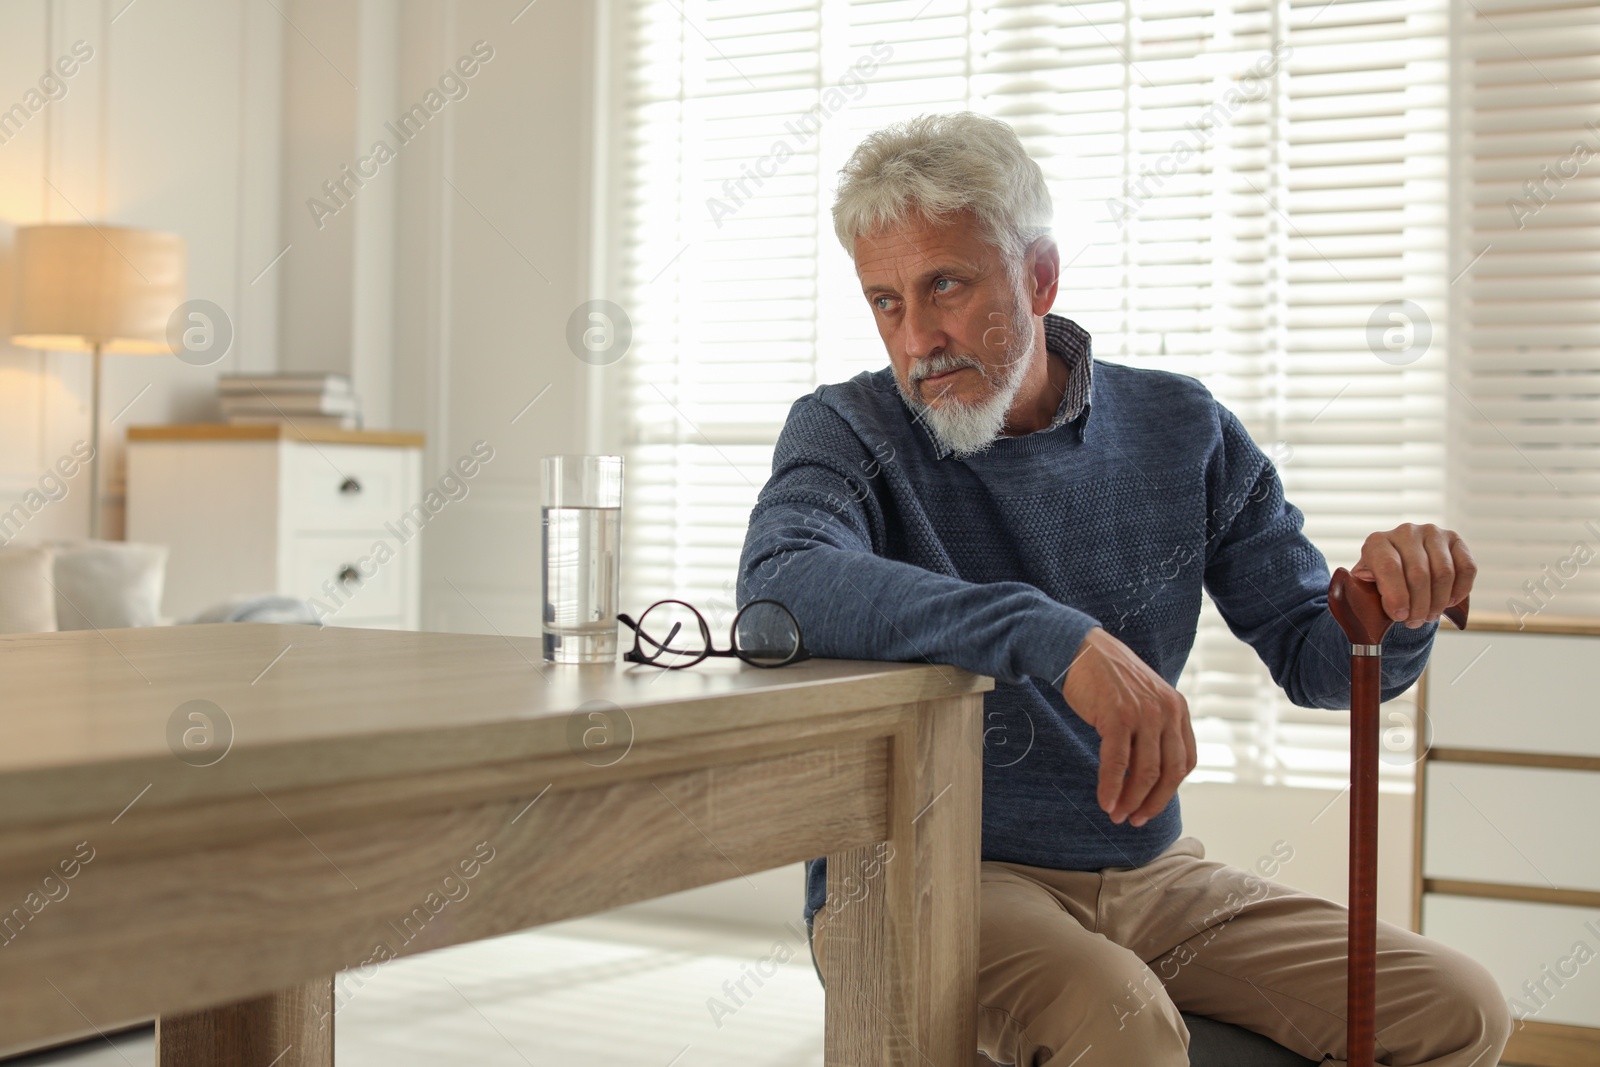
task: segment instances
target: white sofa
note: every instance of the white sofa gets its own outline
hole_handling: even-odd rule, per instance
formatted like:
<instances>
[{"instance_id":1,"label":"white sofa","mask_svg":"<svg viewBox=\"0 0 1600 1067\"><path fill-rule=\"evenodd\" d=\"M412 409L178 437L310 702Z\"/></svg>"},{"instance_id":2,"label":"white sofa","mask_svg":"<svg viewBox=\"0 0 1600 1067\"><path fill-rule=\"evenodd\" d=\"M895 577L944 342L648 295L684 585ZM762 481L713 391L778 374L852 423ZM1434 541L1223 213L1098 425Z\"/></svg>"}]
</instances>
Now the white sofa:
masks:
<instances>
[{"instance_id":1,"label":"white sofa","mask_svg":"<svg viewBox=\"0 0 1600 1067\"><path fill-rule=\"evenodd\" d=\"M182 623L251 621L317 624L317 619L306 601L275 595L238 597L179 620L162 615L161 603L168 553L165 545L96 540L70 540L0 546L0 633L136 627Z\"/></svg>"}]
</instances>

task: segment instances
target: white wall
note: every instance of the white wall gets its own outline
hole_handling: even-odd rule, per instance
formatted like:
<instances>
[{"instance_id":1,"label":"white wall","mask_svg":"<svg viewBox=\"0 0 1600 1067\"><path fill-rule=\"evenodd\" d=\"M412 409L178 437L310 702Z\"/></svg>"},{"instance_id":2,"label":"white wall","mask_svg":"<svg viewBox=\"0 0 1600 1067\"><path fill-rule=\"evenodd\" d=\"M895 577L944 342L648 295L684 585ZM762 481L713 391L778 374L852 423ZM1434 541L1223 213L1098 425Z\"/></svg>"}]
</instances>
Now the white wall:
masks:
<instances>
[{"instance_id":1,"label":"white wall","mask_svg":"<svg viewBox=\"0 0 1600 1067\"><path fill-rule=\"evenodd\" d=\"M399 165L373 158L374 143L381 139L404 152L383 124L397 117L400 8L388 0L289 0L283 18L296 28L285 41L281 245L286 251L277 270L282 280L281 369L344 373L350 375L368 427L391 426L396 243Z\"/></svg>"},{"instance_id":2,"label":"white wall","mask_svg":"<svg viewBox=\"0 0 1600 1067\"><path fill-rule=\"evenodd\" d=\"M590 5L582 0L541 0L517 14L522 4L438 4L412 0L404 8L399 85L402 99L410 102L481 39L495 55L470 82L470 94L444 108L441 122L404 150L401 168L394 418L429 432L425 479L435 477L479 438L497 450L463 502L452 505L429 525L425 547L423 628L537 634L539 622L539 459L543 454L584 451L585 367L564 341L567 318L588 295L589 159Z\"/></svg>"},{"instance_id":3,"label":"white wall","mask_svg":"<svg viewBox=\"0 0 1600 1067\"><path fill-rule=\"evenodd\" d=\"M493 0L142 0L131 6L97 0L18 0L0 6L0 108L20 99L50 63L81 37L96 51L59 99L45 107L0 149L0 339L8 336L13 227L39 221L100 221L177 231L189 241L189 297L215 300L235 321L235 347L220 364L196 369L170 357L108 357L101 430L107 483L106 536L122 536L122 438L127 424L215 420L214 379L221 372L306 369L351 373L370 426L421 429L428 437L423 480L431 484L479 438L494 444L496 456L422 538L425 628L536 633L539 619L538 528L539 456L585 450L588 369L566 348L566 319L589 294L591 5L581 0L546 0L526 6ZM19 500L88 427L89 357L19 351L0 340L0 510ZM389 128L480 43L494 54L403 146ZM307 205L381 139L396 156L319 223ZM85 484L34 516L23 537L81 536L87 524Z\"/></svg>"},{"instance_id":4,"label":"white wall","mask_svg":"<svg viewBox=\"0 0 1600 1067\"><path fill-rule=\"evenodd\" d=\"M0 109L20 101L50 65L82 39L95 53L66 83L66 95L40 108L0 149L0 507L10 508L76 440L88 438L90 359L85 354L24 352L9 345L13 229L34 222L102 222L177 231L189 241L189 297L210 299L228 310L237 334L233 350L218 365L199 369L171 357L113 356L106 359L102 424L107 536L119 537L122 524L121 441L126 425L210 418L217 373L274 366L277 296L273 277L250 283L276 252L281 22L268 6L248 0L146 0L125 11L119 3L19 1L0 6ZM24 538L81 535L87 526L87 487L81 475L66 497L33 515Z\"/></svg>"}]
</instances>

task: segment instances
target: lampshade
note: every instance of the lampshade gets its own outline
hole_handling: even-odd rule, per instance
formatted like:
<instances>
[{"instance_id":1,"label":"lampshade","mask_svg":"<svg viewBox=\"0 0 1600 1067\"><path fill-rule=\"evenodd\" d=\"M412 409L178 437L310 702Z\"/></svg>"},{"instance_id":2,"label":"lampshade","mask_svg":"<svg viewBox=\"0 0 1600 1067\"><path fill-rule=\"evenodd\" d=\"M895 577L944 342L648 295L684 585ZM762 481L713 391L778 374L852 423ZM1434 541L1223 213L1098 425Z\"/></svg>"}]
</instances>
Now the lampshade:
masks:
<instances>
[{"instance_id":1,"label":"lampshade","mask_svg":"<svg viewBox=\"0 0 1600 1067\"><path fill-rule=\"evenodd\" d=\"M186 244L177 234L105 225L48 224L17 228L12 344L32 348L87 350L99 343L107 353L171 353L166 331L170 316L186 299Z\"/></svg>"}]
</instances>

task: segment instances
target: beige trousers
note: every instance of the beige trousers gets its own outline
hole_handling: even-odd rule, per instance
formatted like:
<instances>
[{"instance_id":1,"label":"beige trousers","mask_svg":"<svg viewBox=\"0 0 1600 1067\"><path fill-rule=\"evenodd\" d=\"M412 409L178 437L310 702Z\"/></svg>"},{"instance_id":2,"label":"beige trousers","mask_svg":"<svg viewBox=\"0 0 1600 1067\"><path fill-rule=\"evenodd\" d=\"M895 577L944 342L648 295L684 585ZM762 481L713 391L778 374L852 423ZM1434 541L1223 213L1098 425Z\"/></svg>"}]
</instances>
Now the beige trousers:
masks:
<instances>
[{"instance_id":1,"label":"beige trousers","mask_svg":"<svg viewBox=\"0 0 1600 1067\"><path fill-rule=\"evenodd\" d=\"M1345 907L1206 858L1199 839L1183 837L1147 865L1080 872L987 861L981 864L978 1046L992 1061L1024 1067L1187 1067L1189 1036L1179 1009L1255 1030L1309 1059L1345 1065L1347 913ZM1377 932L1377 1061L1382 1064L1439 1067L1494 1067L1512 1029L1507 1004L1488 971L1462 953L1382 921ZM825 958L827 909L814 917L813 952Z\"/></svg>"}]
</instances>

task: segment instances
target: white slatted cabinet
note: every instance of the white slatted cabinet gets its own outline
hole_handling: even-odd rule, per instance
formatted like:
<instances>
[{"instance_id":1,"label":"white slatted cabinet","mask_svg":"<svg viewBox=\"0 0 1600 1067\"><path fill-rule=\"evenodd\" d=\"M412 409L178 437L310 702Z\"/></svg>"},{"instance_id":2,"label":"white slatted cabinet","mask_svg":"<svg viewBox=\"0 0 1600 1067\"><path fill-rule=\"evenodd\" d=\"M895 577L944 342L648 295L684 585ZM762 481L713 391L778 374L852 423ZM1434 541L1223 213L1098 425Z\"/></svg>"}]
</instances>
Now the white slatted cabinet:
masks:
<instances>
[{"instance_id":1,"label":"white slatted cabinet","mask_svg":"<svg viewBox=\"0 0 1600 1067\"><path fill-rule=\"evenodd\" d=\"M1600 621L1532 618L1520 629L1516 616L1475 613L1466 632L1440 630L1424 684L1425 727L1432 744L1419 764L1414 922L1420 931L1463 951L1490 968L1518 1021L1505 1061L1547 1067L1574 1067L1600 1062L1600 840L1592 823L1600 805L1600 716L1597 712L1594 671L1600 660Z\"/></svg>"}]
</instances>

